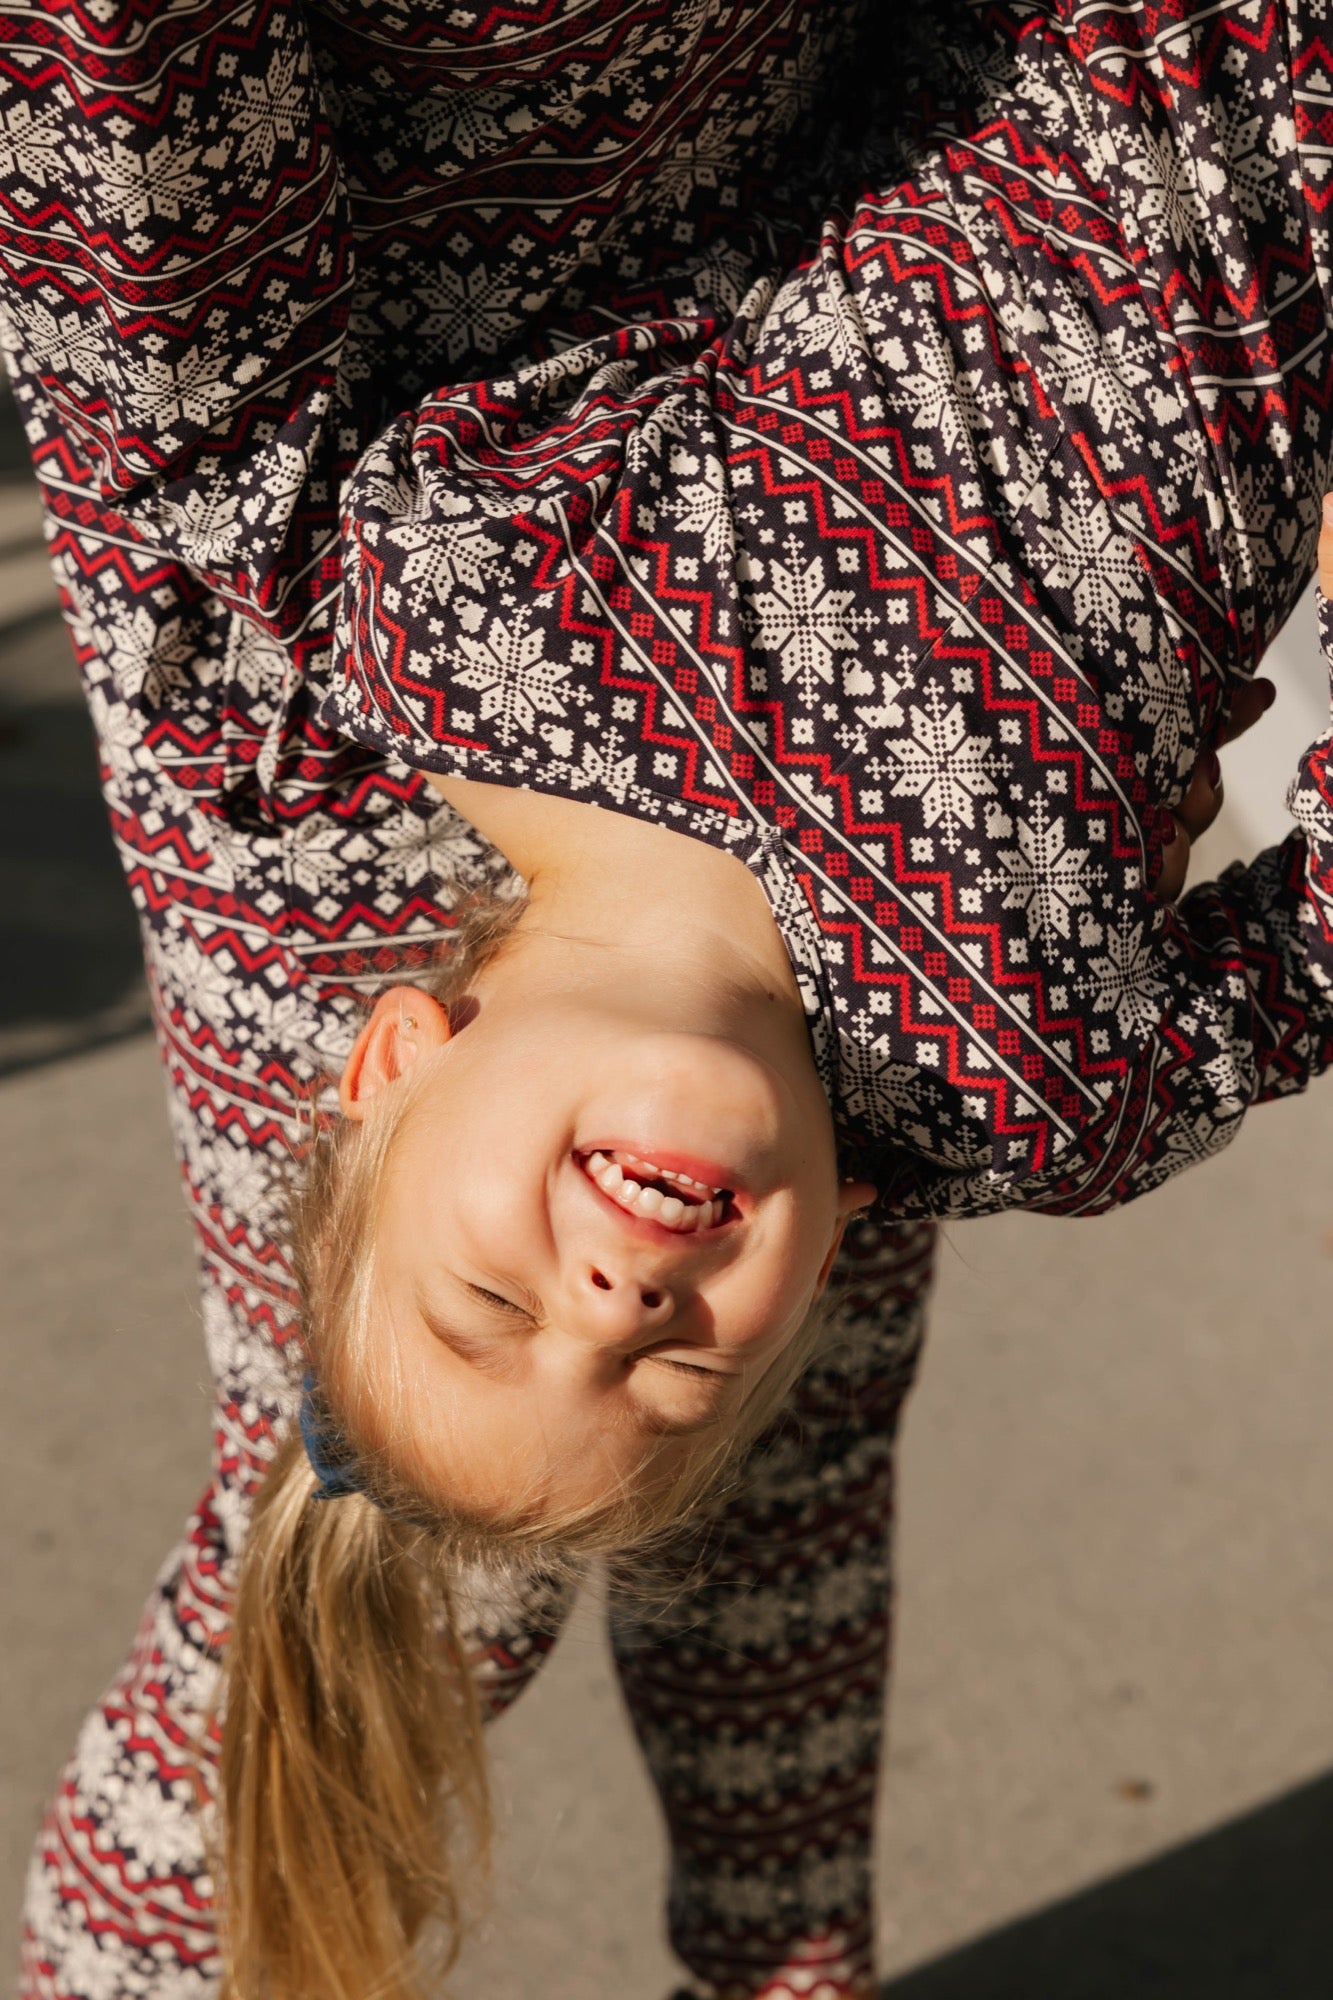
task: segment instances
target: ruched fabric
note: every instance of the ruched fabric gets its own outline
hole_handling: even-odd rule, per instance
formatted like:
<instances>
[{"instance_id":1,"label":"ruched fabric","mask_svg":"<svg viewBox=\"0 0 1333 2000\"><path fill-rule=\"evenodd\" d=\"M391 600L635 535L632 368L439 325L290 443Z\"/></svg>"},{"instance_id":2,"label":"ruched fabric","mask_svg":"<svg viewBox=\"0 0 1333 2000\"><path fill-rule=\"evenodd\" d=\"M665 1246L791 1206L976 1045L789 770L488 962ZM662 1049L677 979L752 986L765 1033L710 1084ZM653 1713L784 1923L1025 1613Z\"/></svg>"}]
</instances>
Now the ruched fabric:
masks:
<instances>
[{"instance_id":1,"label":"ruched fabric","mask_svg":"<svg viewBox=\"0 0 1333 2000\"><path fill-rule=\"evenodd\" d=\"M1294 838L1169 910L1150 896L1168 808L1305 581L1332 447L1325 130L1330 81L1317 6L1006 5L948 25L908 139L832 115L884 46L881 10L786 0L527 7L490 14L284 8L179 0L86 19L74 7L21 10L7 56L14 172L3 243L6 317L70 609L146 719L141 741L198 808L255 829L313 813L333 786L355 812L377 757L595 800L735 848L762 880L803 987L813 1045L848 1161L882 1187L887 1214L969 1214L1017 1204L1080 1213L1127 1199L1226 1144L1252 1101L1302 1087L1333 1051L1324 750L1306 766ZM35 98L23 36L43 51Z\"/></svg>"}]
</instances>

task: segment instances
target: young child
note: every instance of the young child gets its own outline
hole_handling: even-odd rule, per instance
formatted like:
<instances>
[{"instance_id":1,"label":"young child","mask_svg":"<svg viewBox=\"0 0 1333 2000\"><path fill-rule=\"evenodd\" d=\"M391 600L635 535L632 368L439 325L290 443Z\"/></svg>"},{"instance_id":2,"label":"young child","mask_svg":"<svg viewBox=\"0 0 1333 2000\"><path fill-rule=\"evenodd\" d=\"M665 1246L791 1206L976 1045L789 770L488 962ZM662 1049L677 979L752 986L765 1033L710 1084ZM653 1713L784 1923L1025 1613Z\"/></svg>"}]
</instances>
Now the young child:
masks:
<instances>
[{"instance_id":1,"label":"young child","mask_svg":"<svg viewBox=\"0 0 1333 2000\"><path fill-rule=\"evenodd\" d=\"M1304 833L1171 909L1154 891L1175 806L1188 831L1216 792L1210 748L1306 574L1333 434L1317 33L1297 14L997 7L958 52L959 96L904 173L845 150L793 191L779 156L813 148L812 91L869 58L859 8L533 5L522 22L218 6L24 18L0 58L16 177L4 245L11 350L146 943L202 1257L219 1411L216 1477L122 1677L87 1728L34 1865L26 1994L201 1993L220 1968L191 1759L234 1609L222 1781L232 1988L284 1997L411 1991L410 1948L432 1914L454 1926L441 1803L483 1825L474 1705L516 1692L553 1627L563 1555L657 1533L682 1588L662 1621L616 1597L617 1655L674 1836L673 1941L699 1988L730 1995L871 1991L868 1829L882 1701L892 1427L917 1347L933 1217L1018 1204L1079 1213L1131 1196L1225 1142L1250 1101L1302 1085L1331 1055L1327 742L1293 795ZM315 1153L295 1245L312 1382L247 1535L247 1502L294 1407L294 1308L268 1163L291 1143L301 1096L339 1068L345 1121ZM427 958L460 891L503 881L507 855L530 889L512 924L491 907L434 992L400 983L352 1030L404 947ZM502 1616L458 1581L469 1562L511 1577ZM720 1512L688 1510L746 1437ZM828 1278L828 1345L809 1361L811 1309ZM432 809L414 768L435 771L463 815Z\"/></svg>"}]
</instances>

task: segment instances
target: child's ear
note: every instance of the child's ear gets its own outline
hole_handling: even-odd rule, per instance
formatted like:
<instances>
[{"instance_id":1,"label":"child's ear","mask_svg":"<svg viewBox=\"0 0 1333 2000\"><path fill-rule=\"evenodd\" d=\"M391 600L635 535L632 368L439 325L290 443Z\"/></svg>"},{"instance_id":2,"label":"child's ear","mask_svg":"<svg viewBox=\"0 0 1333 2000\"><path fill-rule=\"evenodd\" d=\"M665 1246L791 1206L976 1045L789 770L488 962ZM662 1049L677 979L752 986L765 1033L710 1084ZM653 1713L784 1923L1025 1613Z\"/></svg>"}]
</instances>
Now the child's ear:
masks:
<instances>
[{"instance_id":1,"label":"child's ear","mask_svg":"<svg viewBox=\"0 0 1333 2000\"><path fill-rule=\"evenodd\" d=\"M836 1226L816 1281L815 1298L822 1294L832 1270L833 1263L840 1248L847 1223L853 1215L871 1206L878 1197L878 1190L869 1182L849 1181L841 1184L838 1191Z\"/></svg>"},{"instance_id":2,"label":"child's ear","mask_svg":"<svg viewBox=\"0 0 1333 2000\"><path fill-rule=\"evenodd\" d=\"M357 1121L365 1118L370 1101L391 1083L405 1075L422 1053L432 1053L450 1040L450 1023L444 1009L430 995L410 986L394 986L382 994L352 1047L339 1083L339 1103L344 1116Z\"/></svg>"}]
</instances>

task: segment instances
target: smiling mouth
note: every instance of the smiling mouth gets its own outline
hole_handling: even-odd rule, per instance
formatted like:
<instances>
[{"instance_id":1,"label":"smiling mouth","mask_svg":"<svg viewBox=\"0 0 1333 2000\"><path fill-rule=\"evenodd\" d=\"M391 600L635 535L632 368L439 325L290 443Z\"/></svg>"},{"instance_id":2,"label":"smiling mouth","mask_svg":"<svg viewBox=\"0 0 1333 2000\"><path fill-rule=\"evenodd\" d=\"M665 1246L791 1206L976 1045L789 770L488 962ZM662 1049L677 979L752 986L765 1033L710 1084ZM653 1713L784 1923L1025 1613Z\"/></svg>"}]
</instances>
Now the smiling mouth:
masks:
<instances>
[{"instance_id":1,"label":"smiling mouth","mask_svg":"<svg viewBox=\"0 0 1333 2000\"><path fill-rule=\"evenodd\" d=\"M696 1233L716 1227L735 1216L733 1190L705 1185L680 1172L661 1168L651 1161L624 1151L614 1150L578 1155L579 1164L605 1195L628 1213L652 1221L674 1233Z\"/></svg>"}]
</instances>

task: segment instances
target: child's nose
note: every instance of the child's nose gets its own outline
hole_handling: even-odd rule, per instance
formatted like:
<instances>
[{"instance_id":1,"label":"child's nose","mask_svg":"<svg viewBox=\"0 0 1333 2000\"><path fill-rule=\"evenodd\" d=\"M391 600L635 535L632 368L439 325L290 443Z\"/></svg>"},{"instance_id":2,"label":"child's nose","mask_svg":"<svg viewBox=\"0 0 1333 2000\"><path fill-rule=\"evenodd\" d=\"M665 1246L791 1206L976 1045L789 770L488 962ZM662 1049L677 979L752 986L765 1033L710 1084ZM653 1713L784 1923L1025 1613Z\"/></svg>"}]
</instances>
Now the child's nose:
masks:
<instances>
[{"instance_id":1,"label":"child's nose","mask_svg":"<svg viewBox=\"0 0 1333 2000\"><path fill-rule=\"evenodd\" d=\"M582 1266L576 1277L576 1317L592 1340L630 1352L647 1338L658 1336L676 1314L676 1300L670 1287L656 1280L589 1261Z\"/></svg>"}]
</instances>

